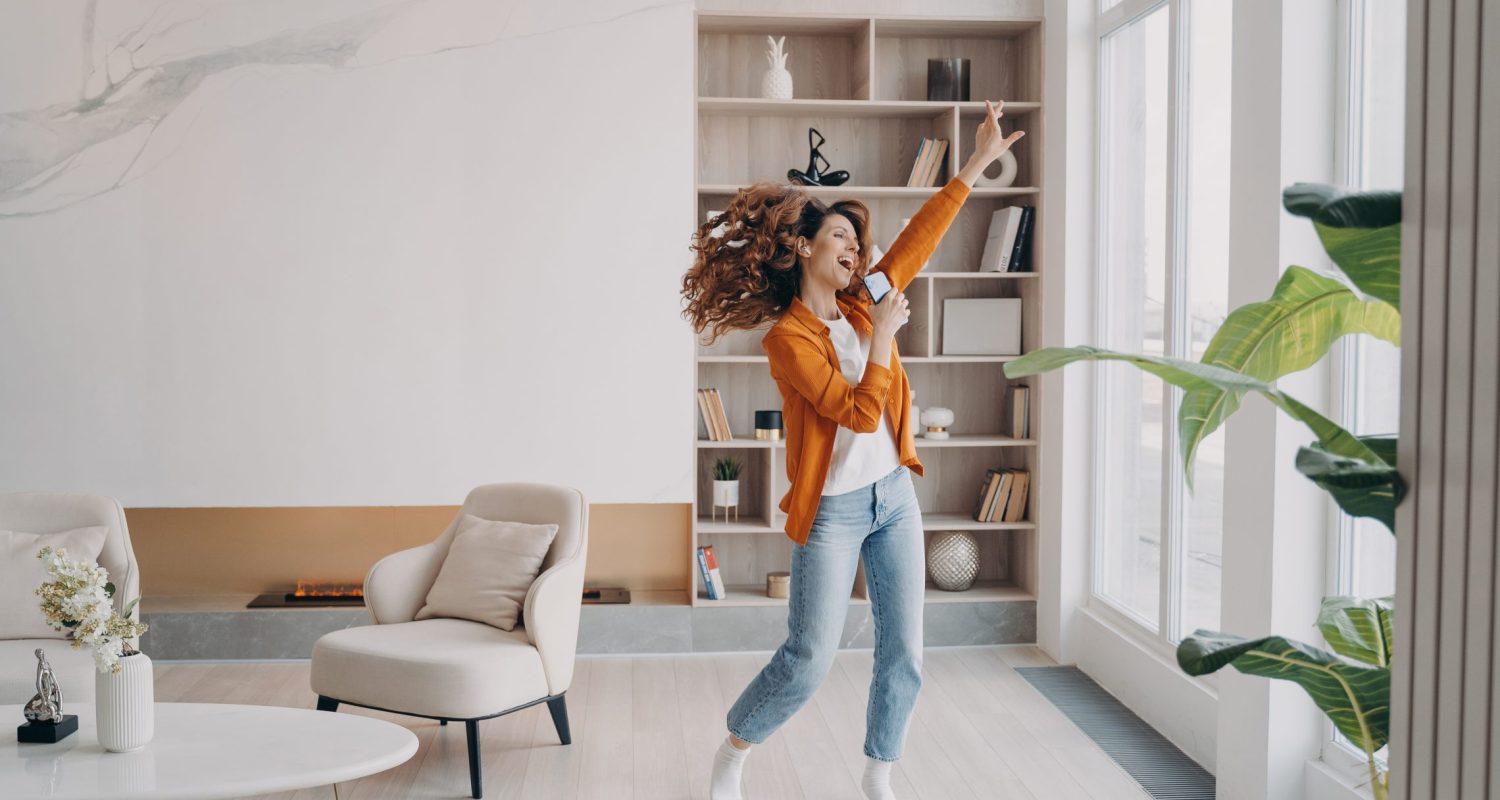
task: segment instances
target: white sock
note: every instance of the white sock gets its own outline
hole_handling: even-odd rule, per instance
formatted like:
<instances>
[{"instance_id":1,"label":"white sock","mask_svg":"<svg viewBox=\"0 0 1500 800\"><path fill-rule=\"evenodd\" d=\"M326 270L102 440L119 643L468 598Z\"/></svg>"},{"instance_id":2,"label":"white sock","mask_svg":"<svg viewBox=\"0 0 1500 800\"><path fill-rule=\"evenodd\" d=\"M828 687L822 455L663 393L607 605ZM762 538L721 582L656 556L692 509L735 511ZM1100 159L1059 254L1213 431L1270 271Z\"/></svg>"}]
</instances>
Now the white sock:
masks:
<instances>
[{"instance_id":1,"label":"white sock","mask_svg":"<svg viewBox=\"0 0 1500 800\"><path fill-rule=\"evenodd\" d=\"M710 800L741 800L741 778L743 765L749 752L749 748L742 749L734 745L728 736L715 754L711 777Z\"/></svg>"},{"instance_id":2,"label":"white sock","mask_svg":"<svg viewBox=\"0 0 1500 800\"><path fill-rule=\"evenodd\" d=\"M893 762L884 761L866 756L867 760L861 785L862 790L868 800L895 800L890 787L890 773Z\"/></svg>"}]
</instances>

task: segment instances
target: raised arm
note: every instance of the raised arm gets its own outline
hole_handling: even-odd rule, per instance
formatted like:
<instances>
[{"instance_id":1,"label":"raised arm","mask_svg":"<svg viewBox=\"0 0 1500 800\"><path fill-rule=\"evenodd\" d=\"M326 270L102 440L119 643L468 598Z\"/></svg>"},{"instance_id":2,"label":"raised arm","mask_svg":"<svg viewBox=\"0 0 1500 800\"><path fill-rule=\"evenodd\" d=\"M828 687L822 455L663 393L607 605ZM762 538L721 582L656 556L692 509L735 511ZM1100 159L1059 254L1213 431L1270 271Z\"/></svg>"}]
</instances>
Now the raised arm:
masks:
<instances>
[{"instance_id":1,"label":"raised arm","mask_svg":"<svg viewBox=\"0 0 1500 800\"><path fill-rule=\"evenodd\" d=\"M962 169L935 195L927 200L898 236L890 249L873 269L885 272L895 289L904 291L933 253L966 199L975 181L984 169L1024 135L1024 131L1015 131L1008 137L1001 135L999 123L1003 108L1003 101L997 106L986 101L987 114L976 132L975 149Z\"/></svg>"}]
</instances>

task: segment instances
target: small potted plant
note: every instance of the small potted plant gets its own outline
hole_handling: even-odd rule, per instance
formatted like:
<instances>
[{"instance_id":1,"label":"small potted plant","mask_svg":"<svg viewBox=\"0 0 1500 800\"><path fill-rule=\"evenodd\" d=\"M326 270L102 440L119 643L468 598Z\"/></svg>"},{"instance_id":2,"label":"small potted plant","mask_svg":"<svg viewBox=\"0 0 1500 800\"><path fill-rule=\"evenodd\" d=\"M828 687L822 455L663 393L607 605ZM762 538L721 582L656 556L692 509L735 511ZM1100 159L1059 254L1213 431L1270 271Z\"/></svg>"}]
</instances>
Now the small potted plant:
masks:
<instances>
[{"instance_id":1,"label":"small potted plant","mask_svg":"<svg viewBox=\"0 0 1500 800\"><path fill-rule=\"evenodd\" d=\"M735 518L738 519L739 488L738 478L741 468L740 462L728 457L720 457L713 466L713 507L710 518L716 518L718 507L724 507L726 512L725 522L728 521L730 507L734 508Z\"/></svg>"}]
</instances>

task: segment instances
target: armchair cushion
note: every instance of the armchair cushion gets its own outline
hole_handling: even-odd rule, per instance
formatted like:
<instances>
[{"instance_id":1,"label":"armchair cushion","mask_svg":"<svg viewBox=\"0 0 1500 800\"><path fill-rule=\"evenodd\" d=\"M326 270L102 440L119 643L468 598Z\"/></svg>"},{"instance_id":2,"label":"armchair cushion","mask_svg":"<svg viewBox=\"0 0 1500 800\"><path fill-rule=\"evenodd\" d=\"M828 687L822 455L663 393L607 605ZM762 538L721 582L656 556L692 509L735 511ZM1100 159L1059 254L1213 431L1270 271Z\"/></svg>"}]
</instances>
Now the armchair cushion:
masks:
<instances>
[{"instance_id":1,"label":"armchair cushion","mask_svg":"<svg viewBox=\"0 0 1500 800\"><path fill-rule=\"evenodd\" d=\"M109 530L108 526L98 525L51 533L31 533L0 529L0 640L25 639L64 639L68 634L51 629L40 610L40 599L34 591L49 579L44 564L36 555L44 547L65 548L70 559L84 561L97 561L103 549Z\"/></svg>"},{"instance_id":2,"label":"armchair cushion","mask_svg":"<svg viewBox=\"0 0 1500 800\"><path fill-rule=\"evenodd\" d=\"M489 520L465 513L423 607L416 614L415 619L452 618L481 622L508 632L515 628L528 591L535 580L559 528L558 524L535 524Z\"/></svg>"},{"instance_id":3,"label":"armchair cushion","mask_svg":"<svg viewBox=\"0 0 1500 800\"><path fill-rule=\"evenodd\" d=\"M530 644L524 630L504 631L482 623L456 619L433 619L425 621L347 628L324 635L314 645L310 686L317 694L356 704L408 714L463 719L492 715L548 695L548 684L538 651Z\"/></svg>"}]
</instances>

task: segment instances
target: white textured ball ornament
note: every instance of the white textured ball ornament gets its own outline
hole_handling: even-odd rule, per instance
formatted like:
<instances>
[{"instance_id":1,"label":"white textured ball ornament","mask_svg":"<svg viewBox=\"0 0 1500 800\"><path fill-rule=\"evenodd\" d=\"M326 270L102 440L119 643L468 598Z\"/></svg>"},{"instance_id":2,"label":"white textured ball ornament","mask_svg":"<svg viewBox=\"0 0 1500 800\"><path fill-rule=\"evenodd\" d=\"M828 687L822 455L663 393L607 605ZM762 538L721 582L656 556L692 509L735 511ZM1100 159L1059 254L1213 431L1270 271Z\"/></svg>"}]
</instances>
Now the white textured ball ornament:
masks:
<instances>
[{"instance_id":1,"label":"white textured ball ornament","mask_svg":"<svg viewBox=\"0 0 1500 800\"><path fill-rule=\"evenodd\" d=\"M936 587L945 591L963 591L972 587L978 572L978 546L976 538L970 533L964 531L936 532L929 541L926 556L929 575Z\"/></svg>"}]
</instances>

